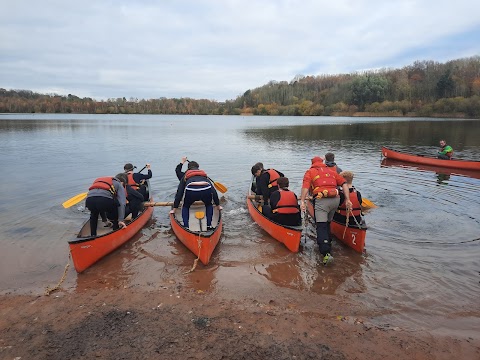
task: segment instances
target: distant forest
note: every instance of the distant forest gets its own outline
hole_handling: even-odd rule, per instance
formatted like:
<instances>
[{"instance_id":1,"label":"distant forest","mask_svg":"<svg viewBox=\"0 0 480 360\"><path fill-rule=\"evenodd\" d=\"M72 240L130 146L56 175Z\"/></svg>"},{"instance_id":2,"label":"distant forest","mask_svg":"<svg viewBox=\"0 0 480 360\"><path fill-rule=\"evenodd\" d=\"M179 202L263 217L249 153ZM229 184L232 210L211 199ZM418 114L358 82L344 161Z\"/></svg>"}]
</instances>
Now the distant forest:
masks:
<instances>
[{"instance_id":1,"label":"distant forest","mask_svg":"<svg viewBox=\"0 0 480 360\"><path fill-rule=\"evenodd\" d=\"M298 75L291 81L271 81L267 84L254 89L250 89L235 99L222 102L204 99L178 98L160 98L154 99L120 98L97 101L91 98L81 98L74 95L40 94L27 90L7 90L0 87L0 113L73 113L96 114L190 114L213 115L279 115L322 116L334 115L349 116L438 116L480 118L480 55L441 63L430 61L417 61L411 65L398 69L381 69L348 74L309 76Z\"/></svg>"}]
</instances>

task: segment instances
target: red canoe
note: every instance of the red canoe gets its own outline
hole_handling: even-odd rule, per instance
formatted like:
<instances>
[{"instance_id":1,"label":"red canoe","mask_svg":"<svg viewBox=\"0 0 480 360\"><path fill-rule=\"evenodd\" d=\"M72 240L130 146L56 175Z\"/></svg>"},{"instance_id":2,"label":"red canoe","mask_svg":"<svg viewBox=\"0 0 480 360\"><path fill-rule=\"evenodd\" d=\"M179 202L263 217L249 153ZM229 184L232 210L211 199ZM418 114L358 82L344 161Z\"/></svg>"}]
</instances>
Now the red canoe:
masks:
<instances>
[{"instance_id":1,"label":"red canoe","mask_svg":"<svg viewBox=\"0 0 480 360\"><path fill-rule=\"evenodd\" d=\"M74 240L69 241L69 247L74 266L77 272L82 272L113 251L128 241L144 227L153 214L153 207L146 207L136 218L130 221L126 220L127 227L123 229L114 230L104 227L100 217L97 227L97 236L92 238L91 234L89 220L87 220Z\"/></svg>"},{"instance_id":2,"label":"red canoe","mask_svg":"<svg viewBox=\"0 0 480 360\"><path fill-rule=\"evenodd\" d=\"M284 244L291 252L298 252L302 234L303 226L286 226L275 222L262 214L258 207L259 203L253 199L248 198L255 194L249 190L247 198L247 206L252 219L263 229L275 239Z\"/></svg>"},{"instance_id":3,"label":"red canoe","mask_svg":"<svg viewBox=\"0 0 480 360\"><path fill-rule=\"evenodd\" d=\"M364 253L367 226L360 228L355 225L346 226L344 222L343 224L334 220L331 223L330 228L333 235L339 240L356 251L360 253ZM312 219L314 218L314 214L313 203L308 200L307 205L308 212Z\"/></svg>"},{"instance_id":4,"label":"red canoe","mask_svg":"<svg viewBox=\"0 0 480 360\"><path fill-rule=\"evenodd\" d=\"M403 153L391 150L385 147L382 147L382 154L385 158L398 160L406 162L426 165L437 166L447 168L460 169L480 171L480 161L474 161L455 159L450 160L446 160L418 155L413 154Z\"/></svg>"},{"instance_id":5,"label":"red canoe","mask_svg":"<svg viewBox=\"0 0 480 360\"><path fill-rule=\"evenodd\" d=\"M190 208L189 227L187 228L183 226L181 211L181 207L177 209L176 208L174 213L170 213L170 218L172 229L177 237L191 252L197 256L204 265L208 264L211 258L212 254L220 239L222 231L223 223L220 210L215 205L212 223L213 230L207 231L207 228L205 214L205 206L196 202ZM196 214L200 214L201 219L196 218Z\"/></svg>"}]
</instances>

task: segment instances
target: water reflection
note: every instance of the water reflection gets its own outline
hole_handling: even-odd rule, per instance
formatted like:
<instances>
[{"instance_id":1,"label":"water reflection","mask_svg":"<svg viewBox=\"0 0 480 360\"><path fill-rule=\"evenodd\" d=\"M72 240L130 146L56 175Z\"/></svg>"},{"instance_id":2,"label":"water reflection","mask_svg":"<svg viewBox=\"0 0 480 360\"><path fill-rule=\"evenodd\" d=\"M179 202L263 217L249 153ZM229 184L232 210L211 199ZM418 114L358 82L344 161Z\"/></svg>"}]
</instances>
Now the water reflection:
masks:
<instances>
[{"instance_id":1,"label":"water reflection","mask_svg":"<svg viewBox=\"0 0 480 360\"><path fill-rule=\"evenodd\" d=\"M344 141L371 142L385 144L397 143L407 146L412 150L422 149L436 153L439 139L444 138L453 146L456 154L472 146L480 146L480 120L443 120L440 127L438 121L422 120L414 121L400 121L344 124L332 126L327 124L315 125L303 125L277 128L245 129L243 133L250 137L255 137L265 141L278 141L283 142L287 141L306 142L322 140L331 141Z\"/></svg>"},{"instance_id":2,"label":"water reflection","mask_svg":"<svg viewBox=\"0 0 480 360\"><path fill-rule=\"evenodd\" d=\"M281 257L275 257L270 261L265 261L254 266L256 272L264 277L277 286L294 289L308 291L320 294L325 294L334 295L340 288L347 292L363 292L365 288L361 280L362 268L366 261L364 255L355 253L350 249L344 246L338 242L334 243L335 261L342 265L334 267L325 267L322 262L322 259L314 240L309 239L302 248L301 252L293 256Z\"/></svg>"},{"instance_id":3,"label":"water reflection","mask_svg":"<svg viewBox=\"0 0 480 360\"><path fill-rule=\"evenodd\" d=\"M463 169L452 169L443 167L428 165L415 164L406 162L387 158L383 158L381 162L381 167L390 167L395 168L395 167L413 171L420 171L433 172L437 174L438 183L442 183L449 180L451 175L459 175L468 177L473 178L480 179L480 171L467 170Z\"/></svg>"}]
</instances>

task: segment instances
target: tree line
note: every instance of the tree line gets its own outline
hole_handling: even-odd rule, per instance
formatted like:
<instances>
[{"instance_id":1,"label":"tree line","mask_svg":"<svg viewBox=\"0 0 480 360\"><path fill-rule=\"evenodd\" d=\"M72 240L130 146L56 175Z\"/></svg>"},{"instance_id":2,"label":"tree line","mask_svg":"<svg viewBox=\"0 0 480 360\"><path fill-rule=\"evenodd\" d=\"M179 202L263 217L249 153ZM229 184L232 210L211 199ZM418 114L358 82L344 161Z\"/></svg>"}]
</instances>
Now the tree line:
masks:
<instances>
[{"instance_id":1,"label":"tree line","mask_svg":"<svg viewBox=\"0 0 480 360\"><path fill-rule=\"evenodd\" d=\"M0 113L74 113L119 114L191 114L214 115L289 115L316 116L341 115L422 116L452 116L480 118L480 55L441 63L432 61L416 61L411 65L398 69L382 69L346 74L310 76L297 75L290 81L271 81L260 87L246 91L235 99L222 102L204 99L178 98L163 98L154 99L120 98L97 101L91 98L80 98L74 95L38 94L28 90L12 90L0 89Z\"/></svg>"}]
</instances>

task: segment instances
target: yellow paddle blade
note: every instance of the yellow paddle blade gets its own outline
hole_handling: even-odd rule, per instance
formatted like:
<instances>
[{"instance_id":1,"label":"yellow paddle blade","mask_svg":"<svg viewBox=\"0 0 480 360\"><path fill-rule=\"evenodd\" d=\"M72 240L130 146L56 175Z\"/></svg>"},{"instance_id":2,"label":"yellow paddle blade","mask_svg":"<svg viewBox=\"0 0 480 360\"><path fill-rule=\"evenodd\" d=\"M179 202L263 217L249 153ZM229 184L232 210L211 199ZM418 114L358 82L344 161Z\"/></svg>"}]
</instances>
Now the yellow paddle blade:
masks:
<instances>
[{"instance_id":1,"label":"yellow paddle blade","mask_svg":"<svg viewBox=\"0 0 480 360\"><path fill-rule=\"evenodd\" d=\"M206 214L202 211L197 211L199 212L195 212L195 217L200 220L201 219L203 219L205 215Z\"/></svg>"},{"instance_id":2,"label":"yellow paddle blade","mask_svg":"<svg viewBox=\"0 0 480 360\"><path fill-rule=\"evenodd\" d=\"M227 187L222 184L218 182L214 182L214 185L216 189L222 193L224 193L228 191Z\"/></svg>"},{"instance_id":3,"label":"yellow paddle blade","mask_svg":"<svg viewBox=\"0 0 480 360\"><path fill-rule=\"evenodd\" d=\"M362 202L361 206L365 208L376 208L377 206L371 201L365 198L362 198Z\"/></svg>"},{"instance_id":4,"label":"yellow paddle blade","mask_svg":"<svg viewBox=\"0 0 480 360\"><path fill-rule=\"evenodd\" d=\"M85 192L77 195L69 199L63 203L62 202L62 206L65 208L68 208L80 202L86 198L88 193Z\"/></svg>"}]
</instances>

